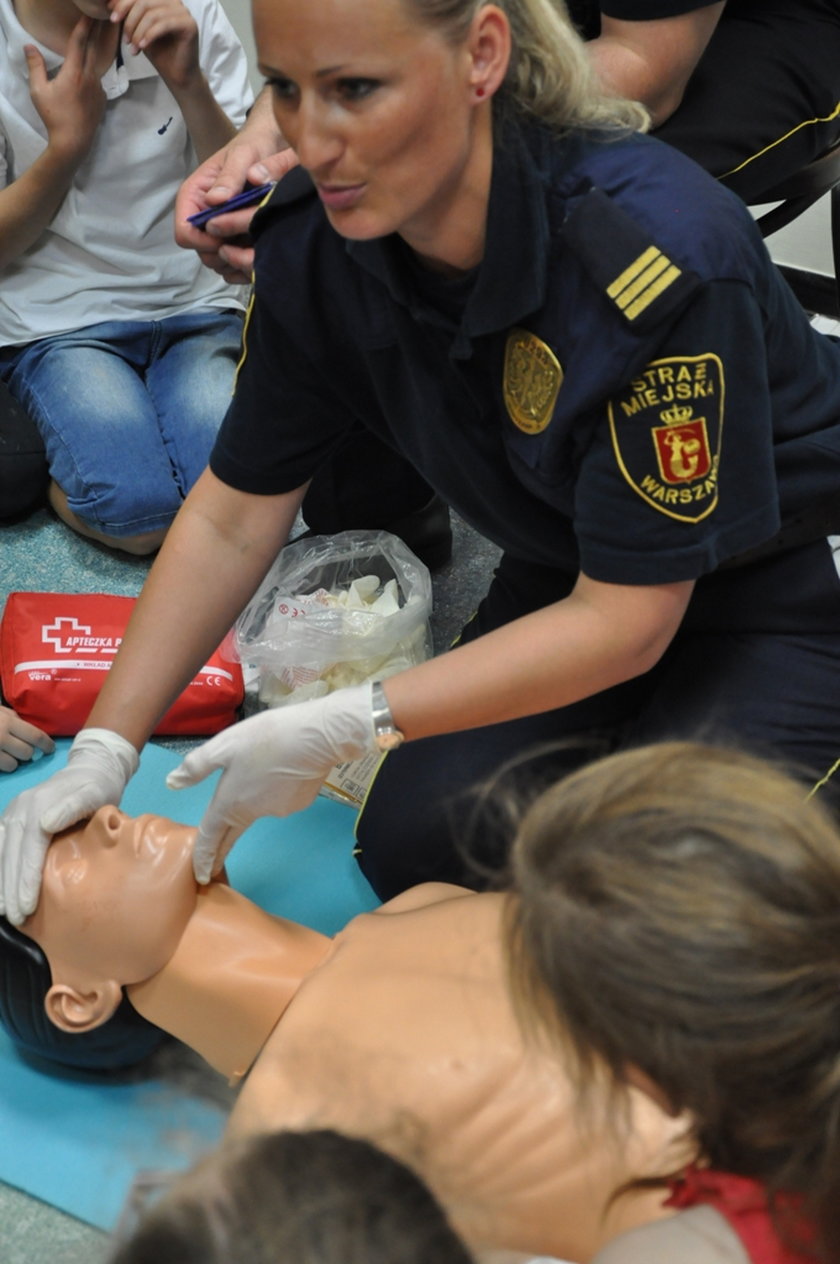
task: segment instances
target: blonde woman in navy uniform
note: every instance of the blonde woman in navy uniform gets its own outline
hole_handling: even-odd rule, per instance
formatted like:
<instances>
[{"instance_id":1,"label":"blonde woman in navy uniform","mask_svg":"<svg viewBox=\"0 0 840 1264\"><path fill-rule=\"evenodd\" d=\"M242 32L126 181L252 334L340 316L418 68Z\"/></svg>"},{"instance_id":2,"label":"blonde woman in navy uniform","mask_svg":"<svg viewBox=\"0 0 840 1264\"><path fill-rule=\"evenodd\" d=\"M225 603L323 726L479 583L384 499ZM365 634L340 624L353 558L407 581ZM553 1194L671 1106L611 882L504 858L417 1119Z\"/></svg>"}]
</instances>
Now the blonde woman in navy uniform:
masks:
<instances>
[{"instance_id":1,"label":"blonde woman in navy uniform","mask_svg":"<svg viewBox=\"0 0 840 1264\"><path fill-rule=\"evenodd\" d=\"M775 270L743 204L684 156L636 130L645 124L640 107L597 94L582 43L552 0L310 0L254 0L255 34L279 125L301 160L257 218L255 291L237 389L207 471L179 514L156 561L115 664L64 769L11 804L3 819L2 905L17 921L36 904L46 835L120 796L157 717L232 623L284 543L310 478L353 427L365 426L409 458L437 493L505 552L489 592L457 648L387 680L244 720L189 754L170 782L185 786L223 769L196 846L196 873L204 881L253 818L304 808L334 763L375 749L389 750L357 827L361 865L382 897L428 877L463 878L457 852L464 788L544 739L568 738L560 765L590 758L595 736L611 747L680 734L735 738L754 750L774 752L822 779L840 752L840 585L829 543L840 476L840 346L815 333Z\"/></svg>"}]
</instances>

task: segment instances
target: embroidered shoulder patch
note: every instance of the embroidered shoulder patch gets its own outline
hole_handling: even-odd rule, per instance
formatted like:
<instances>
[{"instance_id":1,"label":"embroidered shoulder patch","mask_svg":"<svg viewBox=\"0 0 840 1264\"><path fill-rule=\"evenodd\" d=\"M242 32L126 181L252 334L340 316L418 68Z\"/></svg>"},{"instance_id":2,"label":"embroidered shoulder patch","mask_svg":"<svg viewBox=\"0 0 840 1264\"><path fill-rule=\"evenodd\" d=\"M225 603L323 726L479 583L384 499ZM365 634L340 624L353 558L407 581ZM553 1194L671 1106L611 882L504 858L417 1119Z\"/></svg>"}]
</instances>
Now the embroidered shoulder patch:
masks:
<instances>
[{"instance_id":1,"label":"embroidered shoulder patch","mask_svg":"<svg viewBox=\"0 0 840 1264\"><path fill-rule=\"evenodd\" d=\"M719 462L724 412L724 369L718 356L710 353L691 357L671 357L653 361L607 407L613 447L620 470L631 487L654 508L672 518L693 524L708 516L717 506Z\"/></svg>"},{"instance_id":2,"label":"embroidered shoulder patch","mask_svg":"<svg viewBox=\"0 0 840 1264\"><path fill-rule=\"evenodd\" d=\"M542 432L550 422L563 378L563 370L556 356L549 346L527 330L515 327L507 338L504 363L503 391L506 408L514 424L526 434L533 435Z\"/></svg>"}]
</instances>

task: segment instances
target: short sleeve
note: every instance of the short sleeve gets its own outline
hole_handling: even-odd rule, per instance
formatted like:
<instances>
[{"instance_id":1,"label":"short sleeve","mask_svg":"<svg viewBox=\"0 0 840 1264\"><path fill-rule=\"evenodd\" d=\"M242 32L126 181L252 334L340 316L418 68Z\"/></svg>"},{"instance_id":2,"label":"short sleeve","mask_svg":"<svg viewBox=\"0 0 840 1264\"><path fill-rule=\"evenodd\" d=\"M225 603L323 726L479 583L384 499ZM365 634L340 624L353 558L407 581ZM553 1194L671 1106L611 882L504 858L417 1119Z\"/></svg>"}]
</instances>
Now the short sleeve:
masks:
<instances>
[{"instance_id":1,"label":"short sleeve","mask_svg":"<svg viewBox=\"0 0 840 1264\"><path fill-rule=\"evenodd\" d=\"M626 21L648 21L677 16L710 6L704 4L699 4L690 0L601 0L600 11L605 16Z\"/></svg>"},{"instance_id":2,"label":"short sleeve","mask_svg":"<svg viewBox=\"0 0 840 1264\"><path fill-rule=\"evenodd\" d=\"M734 1232L719 1214L711 1207L697 1207L670 1218L637 1228L621 1235L596 1255L592 1264L673 1264L676 1260L681 1264L749 1264L749 1258Z\"/></svg>"},{"instance_id":3,"label":"short sleeve","mask_svg":"<svg viewBox=\"0 0 840 1264\"><path fill-rule=\"evenodd\" d=\"M229 20L217 0L204 0L201 5L194 0L189 5L199 26L200 62L213 96L236 127L240 128L253 101L253 94L250 84L246 54Z\"/></svg>"},{"instance_id":4,"label":"short sleeve","mask_svg":"<svg viewBox=\"0 0 840 1264\"><path fill-rule=\"evenodd\" d=\"M221 426L210 459L210 468L224 482L238 489L263 494L276 494L294 489L307 482L355 420L327 372L312 358L317 352L317 339L305 337L305 320L295 332L292 321L278 319L270 302L261 300L261 287L258 281L244 332L244 355L239 369L233 399ZM275 289L264 276L266 290Z\"/></svg>"},{"instance_id":5,"label":"short sleeve","mask_svg":"<svg viewBox=\"0 0 840 1264\"><path fill-rule=\"evenodd\" d=\"M576 488L575 525L583 573L604 582L655 584L697 579L715 569L722 562L770 538L779 528L779 494L775 464L773 420L761 316L750 288L740 281L716 281L702 287L640 372L612 394L596 424L590 444L582 457Z\"/></svg>"}]
</instances>

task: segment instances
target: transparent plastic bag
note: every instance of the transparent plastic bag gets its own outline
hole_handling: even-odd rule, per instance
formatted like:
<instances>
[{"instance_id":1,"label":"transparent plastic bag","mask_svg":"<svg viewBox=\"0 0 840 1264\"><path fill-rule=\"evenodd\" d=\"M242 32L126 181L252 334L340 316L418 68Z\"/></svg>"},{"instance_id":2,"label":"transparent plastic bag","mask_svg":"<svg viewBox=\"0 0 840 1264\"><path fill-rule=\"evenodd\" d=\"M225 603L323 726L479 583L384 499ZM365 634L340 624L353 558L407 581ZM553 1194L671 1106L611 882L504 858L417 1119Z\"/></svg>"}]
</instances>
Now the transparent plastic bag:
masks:
<instances>
[{"instance_id":1,"label":"transparent plastic bag","mask_svg":"<svg viewBox=\"0 0 840 1264\"><path fill-rule=\"evenodd\" d=\"M267 706L284 705L323 695L335 689L373 678L382 678L427 659L433 650L429 618L433 599L429 570L398 537L383 531L347 531L331 536L308 537L285 547L236 624L233 637L247 676L256 675L259 702Z\"/></svg>"}]
</instances>

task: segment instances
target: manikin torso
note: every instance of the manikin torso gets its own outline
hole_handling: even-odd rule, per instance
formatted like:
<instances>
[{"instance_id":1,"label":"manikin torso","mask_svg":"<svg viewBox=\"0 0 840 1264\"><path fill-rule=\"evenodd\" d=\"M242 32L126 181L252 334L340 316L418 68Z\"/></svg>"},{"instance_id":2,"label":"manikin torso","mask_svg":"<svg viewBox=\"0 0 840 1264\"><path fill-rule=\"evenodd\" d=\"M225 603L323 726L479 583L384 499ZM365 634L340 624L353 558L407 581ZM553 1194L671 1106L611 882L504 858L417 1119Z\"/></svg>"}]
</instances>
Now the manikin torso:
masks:
<instances>
[{"instance_id":1,"label":"manikin torso","mask_svg":"<svg viewBox=\"0 0 840 1264\"><path fill-rule=\"evenodd\" d=\"M125 990L137 1011L199 1052L216 1069L243 1084L229 1124L232 1133L313 1126L335 1128L373 1140L416 1168L437 1194L472 1247L556 1256L584 1264L604 1244L626 1229L664 1217L662 1189L625 1189L640 1178L673 1173L694 1157L685 1119L669 1117L652 1096L631 1087L617 1101L597 1086L581 1101L560 1055L524 1039L509 1001L502 932L504 897L434 883L416 887L372 913L356 917L334 939L266 912L221 881L197 889L192 873L193 830L156 817L130 818L107 806L86 824L55 838L46 860L39 908L23 927L46 951L54 980L46 1001L53 1020L74 1030L105 1020Z\"/></svg>"},{"instance_id":2,"label":"manikin torso","mask_svg":"<svg viewBox=\"0 0 840 1264\"><path fill-rule=\"evenodd\" d=\"M662 1190L637 1190L610 1200L630 1180L674 1171L693 1157L684 1119L670 1119L648 1096L631 1088L624 1118L597 1095L582 1109L558 1058L525 1046L507 997L501 935L502 897L429 884L406 893L375 913L355 917L304 978L269 1037L241 1091L229 1125L234 1134L279 1127L326 1126L369 1137L419 1168L470 1243L585 1262L619 1231L664 1216Z\"/></svg>"}]
</instances>

